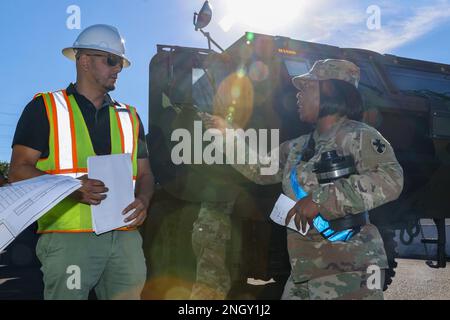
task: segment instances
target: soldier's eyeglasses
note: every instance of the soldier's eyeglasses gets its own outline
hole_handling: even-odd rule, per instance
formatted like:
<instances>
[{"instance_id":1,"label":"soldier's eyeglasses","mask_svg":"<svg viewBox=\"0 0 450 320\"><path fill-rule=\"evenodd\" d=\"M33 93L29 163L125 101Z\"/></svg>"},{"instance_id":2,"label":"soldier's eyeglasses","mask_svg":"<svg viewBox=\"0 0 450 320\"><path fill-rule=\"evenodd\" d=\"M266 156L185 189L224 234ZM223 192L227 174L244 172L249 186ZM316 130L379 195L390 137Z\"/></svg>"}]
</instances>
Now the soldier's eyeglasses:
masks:
<instances>
[{"instance_id":1,"label":"soldier's eyeglasses","mask_svg":"<svg viewBox=\"0 0 450 320\"><path fill-rule=\"evenodd\" d=\"M106 58L107 65L111 67L115 67L119 64L122 69L123 67L123 60L121 57L114 55L110 54L106 55L98 54L85 54L88 56L102 57L106 57L107 59Z\"/></svg>"}]
</instances>

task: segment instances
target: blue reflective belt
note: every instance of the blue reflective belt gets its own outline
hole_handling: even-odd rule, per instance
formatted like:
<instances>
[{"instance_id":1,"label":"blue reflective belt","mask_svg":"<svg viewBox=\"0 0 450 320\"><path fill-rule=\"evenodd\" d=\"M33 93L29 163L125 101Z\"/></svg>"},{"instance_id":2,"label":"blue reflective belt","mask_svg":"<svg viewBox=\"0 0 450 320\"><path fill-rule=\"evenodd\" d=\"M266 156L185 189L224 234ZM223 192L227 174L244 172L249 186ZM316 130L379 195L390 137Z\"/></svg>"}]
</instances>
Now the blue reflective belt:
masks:
<instances>
[{"instance_id":1,"label":"blue reflective belt","mask_svg":"<svg viewBox=\"0 0 450 320\"><path fill-rule=\"evenodd\" d=\"M337 232L331 229L329 222L320 214L312 221L314 226L323 237L327 239L331 242L344 241L344 242L350 239L354 234L353 229L349 229L342 231ZM291 172L290 179L291 185L294 193L298 201L302 199L307 197L308 195L300 185L298 182L296 166L295 165Z\"/></svg>"}]
</instances>

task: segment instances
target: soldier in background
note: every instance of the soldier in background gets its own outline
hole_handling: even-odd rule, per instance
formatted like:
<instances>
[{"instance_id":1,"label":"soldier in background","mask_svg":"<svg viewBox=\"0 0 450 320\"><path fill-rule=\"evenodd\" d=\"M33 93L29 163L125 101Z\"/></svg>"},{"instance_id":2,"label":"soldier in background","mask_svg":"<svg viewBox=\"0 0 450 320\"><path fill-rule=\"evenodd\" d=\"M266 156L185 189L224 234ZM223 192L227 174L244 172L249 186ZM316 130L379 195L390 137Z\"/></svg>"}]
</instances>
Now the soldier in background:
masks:
<instances>
[{"instance_id":1,"label":"soldier in background","mask_svg":"<svg viewBox=\"0 0 450 320\"><path fill-rule=\"evenodd\" d=\"M328 59L316 62L310 72L293 79L294 86L300 91L297 96L301 121L317 125L315 131L311 134L286 142L273 152L279 154L280 171L272 176L264 176L260 174L261 165L233 165L233 167L255 183L262 184L272 184L283 182L283 192L293 200L297 200L291 177L295 173L297 183L310 195L296 203L288 215L287 222L294 217L298 230L302 222L302 228L320 214L329 221L344 217L352 217L357 214L375 208L398 198L403 188L403 171L396 158L392 147L378 131L363 123L352 120L360 117L362 109L362 100L357 88L360 77L360 69L349 61ZM346 242L330 242L314 229L305 236L288 228L288 248L292 270L283 294L283 299L383 299L382 284L383 270L388 267L386 256L381 237L376 227L368 223L361 227L359 232ZM353 155L358 173L326 185L320 185L314 172L314 164L319 162L322 152L337 150L338 155ZM372 288L367 285L368 271L371 266L377 266L381 271L380 287ZM220 117L213 116L204 122L207 127L219 128L224 133L228 123Z\"/></svg>"},{"instance_id":2,"label":"soldier in background","mask_svg":"<svg viewBox=\"0 0 450 320\"><path fill-rule=\"evenodd\" d=\"M163 238L179 237L187 241L189 240L175 233L186 229L177 225L180 215L193 215L193 222L190 228L192 249L195 257L195 269L192 290L189 296L181 298L195 300L225 300L231 288L232 282L231 272L227 263L227 247L231 239L231 217L236 199L239 192L233 175L239 176L234 170L221 165L185 165L168 167L173 162L170 157L166 159L160 158L158 164L154 166L155 172L160 173L164 170L171 173L163 182L164 188L168 193L178 199L172 202L176 208L171 210L175 214L169 218L164 212L166 222L164 228L157 231L163 239L154 241L154 247L160 246L167 250L176 252L179 248L175 244L168 248L168 240ZM172 102L168 95L163 93L164 119L160 122L170 124L161 128L150 129L153 133L152 141L153 146L160 145L160 141L170 140L174 130L182 129L187 130L194 136L194 122L202 120L198 115L200 110L194 105L180 105ZM146 251L148 255L149 268L161 268L165 270L157 270L152 276L152 280L167 274L164 267L167 262L156 255L152 256L151 251L156 250L149 247ZM183 267L174 265L173 261L169 261L172 272L181 278L185 276L186 262ZM144 244L153 241L144 239ZM159 149L151 152L161 153ZM159 214L158 210L154 207L155 213Z\"/></svg>"},{"instance_id":3,"label":"soldier in background","mask_svg":"<svg viewBox=\"0 0 450 320\"><path fill-rule=\"evenodd\" d=\"M231 216L235 202L230 201L228 202L202 202L197 220L193 223L192 240L192 244L197 263L196 276L196 281L192 289L190 300L225 300L226 297L231 287L231 280L230 273L226 264L226 250L228 242L231 238Z\"/></svg>"}]
</instances>

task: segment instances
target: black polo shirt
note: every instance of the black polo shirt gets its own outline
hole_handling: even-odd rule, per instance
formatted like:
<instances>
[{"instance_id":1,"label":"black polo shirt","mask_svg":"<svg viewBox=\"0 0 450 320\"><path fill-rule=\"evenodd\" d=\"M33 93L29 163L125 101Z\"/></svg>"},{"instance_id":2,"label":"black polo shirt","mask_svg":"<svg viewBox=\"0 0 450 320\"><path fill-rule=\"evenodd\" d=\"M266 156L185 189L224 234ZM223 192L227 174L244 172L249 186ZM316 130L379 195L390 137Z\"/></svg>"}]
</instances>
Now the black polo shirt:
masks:
<instances>
[{"instance_id":1,"label":"black polo shirt","mask_svg":"<svg viewBox=\"0 0 450 320\"><path fill-rule=\"evenodd\" d=\"M25 108L17 125L12 146L17 145L22 145L41 152L41 158L47 158L49 154L49 139L50 129L43 97L39 96L31 101ZM115 103L108 94L105 96L105 100L101 109L97 110L93 104L85 97L77 92L74 85L71 83L67 89L67 95L73 95L79 106L87 126L93 146L94 150L97 155L106 155L111 154L111 142L110 123L109 106ZM145 133L140 119L138 115L140 125L138 149L138 159L144 159L148 157L147 147Z\"/></svg>"}]
</instances>

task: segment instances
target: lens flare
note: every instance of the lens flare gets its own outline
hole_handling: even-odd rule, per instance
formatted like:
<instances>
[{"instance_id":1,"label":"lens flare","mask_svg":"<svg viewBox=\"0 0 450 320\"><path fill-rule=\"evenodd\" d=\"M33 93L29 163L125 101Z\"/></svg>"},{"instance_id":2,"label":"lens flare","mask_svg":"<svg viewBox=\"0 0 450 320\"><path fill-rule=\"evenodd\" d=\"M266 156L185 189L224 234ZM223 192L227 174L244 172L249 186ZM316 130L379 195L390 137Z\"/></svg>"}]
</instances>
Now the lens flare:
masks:
<instances>
[{"instance_id":1,"label":"lens flare","mask_svg":"<svg viewBox=\"0 0 450 320\"><path fill-rule=\"evenodd\" d=\"M267 65L261 61L257 61L251 64L249 71L249 77L254 81L255 81L259 82L267 79L269 75L269 69Z\"/></svg>"},{"instance_id":2,"label":"lens flare","mask_svg":"<svg viewBox=\"0 0 450 320\"><path fill-rule=\"evenodd\" d=\"M266 31L279 29L288 25L291 23L300 15L303 4L303 0L279 0L275 1L271 0L227 0L227 13L220 23L219 23L224 31L227 32L232 28L233 24L238 23L257 31ZM251 43L252 39L246 39Z\"/></svg>"},{"instance_id":3,"label":"lens flare","mask_svg":"<svg viewBox=\"0 0 450 320\"><path fill-rule=\"evenodd\" d=\"M231 95L234 100L234 101L240 97L241 93L241 89L239 85L240 84L237 84L233 86L231 91Z\"/></svg>"},{"instance_id":4,"label":"lens flare","mask_svg":"<svg viewBox=\"0 0 450 320\"><path fill-rule=\"evenodd\" d=\"M222 117L236 124L240 127L245 127L253 112L254 100L254 90L253 85L249 78L243 74L236 72L224 79L219 86L214 101L214 114Z\"/></svg>"}]
</instances>

